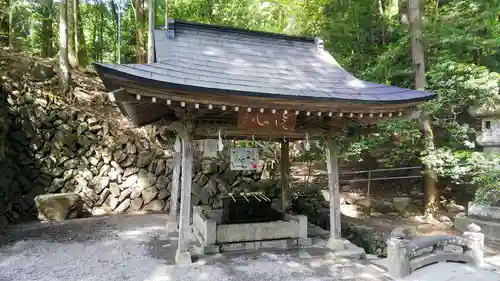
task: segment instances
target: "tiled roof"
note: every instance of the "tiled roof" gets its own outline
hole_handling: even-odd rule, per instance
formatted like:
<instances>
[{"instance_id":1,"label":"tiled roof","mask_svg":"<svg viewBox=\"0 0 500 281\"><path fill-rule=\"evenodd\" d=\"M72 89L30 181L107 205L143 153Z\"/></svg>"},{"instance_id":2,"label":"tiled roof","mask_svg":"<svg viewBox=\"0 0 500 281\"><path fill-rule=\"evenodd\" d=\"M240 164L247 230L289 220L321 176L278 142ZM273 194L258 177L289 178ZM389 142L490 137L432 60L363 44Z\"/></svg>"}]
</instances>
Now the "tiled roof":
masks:
<instances>
[{"instance_id":1,"label":"tiled roof","mask_svg":"<svg viewBox=\"0 0 500 281\"><path fill-rule=\"evenodd\" d=\"M167 38L167 30L155 30L156 64L125 64L119 65L97 64L98 68L107 68L150 81L161 83L163 87L175 89L187 89L222 94L226 93L255 96L297 99L340 100L358 102L381 103L403 103L431 99L435 94L369 82L358 79L343 69L327 51L323 50L321 40L305 37L290 36L200 24L182 22L175 20L168 25L173 38Z\"/></svg>"}]
</instances>

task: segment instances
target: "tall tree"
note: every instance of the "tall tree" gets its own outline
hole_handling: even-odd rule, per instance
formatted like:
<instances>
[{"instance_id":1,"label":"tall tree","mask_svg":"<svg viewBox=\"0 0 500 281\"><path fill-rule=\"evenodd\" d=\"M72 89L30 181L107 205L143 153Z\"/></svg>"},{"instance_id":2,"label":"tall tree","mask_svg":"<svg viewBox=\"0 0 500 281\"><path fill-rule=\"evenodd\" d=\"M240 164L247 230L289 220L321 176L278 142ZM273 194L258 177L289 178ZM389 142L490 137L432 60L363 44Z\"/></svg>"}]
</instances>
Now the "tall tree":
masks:
<instances>
[{"instance_id":1,"label":"tall tree","mask_svg":"<svg viewBox=\"0 0 500 281\"><path fill-rule=\"evenodd\" d=\"M136 21L136 57L136 61L137 63L141 63L145 62L144 57L144 25L145 27L144 18L144 1L142 0L133 0L131 1L135 1L134 6L134 10Z\"/></svg>"},{"instance_id":2,"label":"tall tree","mask_svg":"<svg viewBox=\"0 0 500 281\"><path fill-rule=\"evenodd\" d=\"M42 40L41 57L51 57L53 54L53 32L52 28L53 22L53 0L46 0L41 2L42 6L41 8L42 26L42 30L41 34Z\"/></svg>"},{"instance_id":3,"label":"tall tree","mask_svg":"<svg viewBox=\"0 0 500 281\"><path fill-rule=\"evenodd\" d=\"M155 0L149 0L148 3L148 61L147 61L149 64L154 63L155 54L154 41L154 28L156 16L156 9Z\"/></svg>"},{"instance_id":4,"label":"tall tree","mask_svg":"<svg viewBox=\"0 0 500 281\"><path fill-rule=\"evenodd\" d=\"M7 2L8 12L8 42L9 48L13 49L14 33L14 26L13 19L14 9L14 5L13 1L15 0L11 0Z\"/></svg>"},{"instance_id":5,"label":"tall tree","mask_svg":"<svg viewBox=\"0 0 500 281\"><path fill-rule=\"evenodd\" d=\"M415 88L418 90L424 90L426 86L425 67L424 51L422 34L422 29L423 17L421 9L423 6L421 0L409 0L408 5L408 17L410 41L415 74ZM424 185L425 207L426 214L430 216L436 212L439 197L439 193L436 182L436 176L430 167L424 163ZM420 116L420 120L424 137L424 146L425 153L432 153L435 151L434 134L432 129L430 117L422 109Z\"/></svg>"},{"instance_id":6,"label":"tall tree","mask_svg":"<svg viewBox=\"0 0 500 281\"><path fill-rule=\"evenodd\" d=\"M168 24L168 2L169 2L168 0L164 0L165 4L164 20L165 21L164 26L166 27Z\"/></svg>"},{"instance_id":7,"label":"tall tree","mask_svg":"<svg viewBox=\"0 0 500 281\"><path fill-rule=\"evenodd\" d=\"M78 34L79 28L79 21L78 17L79 13L79 0L73 0L73 26L74 32L73 30L74 40L74 46L75 60L75 64L77 68L80 66L79 49L79 32Z\"/></svg>"},{"instance_id":8,"label":"tall tree","mask_svg":"<svg viewBox=\"0 0 500 281\"><path fill-rule=\"evenodd\" d=\"M61 90L64 94L68 93L70 89L71 79L70 67L68 53L68 27L67 25L68 17L67 0L60 0L60 14L59 33L60 45L59 54L60 76L61 86L62 86Z\"/></svg>"}]
</instances>

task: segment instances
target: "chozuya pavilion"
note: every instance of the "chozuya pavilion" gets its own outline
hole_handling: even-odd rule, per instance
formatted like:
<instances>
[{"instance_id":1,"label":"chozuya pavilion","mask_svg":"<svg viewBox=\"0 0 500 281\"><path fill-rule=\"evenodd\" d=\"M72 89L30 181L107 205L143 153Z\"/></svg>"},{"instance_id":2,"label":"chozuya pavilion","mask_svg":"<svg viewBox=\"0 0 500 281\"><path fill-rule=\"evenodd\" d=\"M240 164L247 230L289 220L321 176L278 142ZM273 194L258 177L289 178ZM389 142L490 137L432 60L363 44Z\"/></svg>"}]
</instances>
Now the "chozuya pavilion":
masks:
<instances>
[{"instance_id":1,"label":"chozuya pavilion","mask_svg":"<svg viewBox=\"0 0 500 281\"><path fill-rule=\"evenodd\" d=\"M339 184L335 137L338 132L350 124L370 123L380 118L410 115L418 104L433 98L434 94L359 80L343 69L323 47L323 40L316 38L292 36L174 20L169 20L168 28L155 30L155 64L94 64L108 91L110 99L115 102L122 113L137 127L155 123L163 124L177 136L176 150L178 154L174 162L174 170L169 227L173 227L180 232L176 257L178 264L191 262L188 237L192 228L207 253L240 248L253 248L269 246L284 240L289 245L307 245L307 217L284 213L284 190L288 187L289 175L288 150L290 141L305 139L326 139L328 146L327 161L330 202L330 235L328 246L335 251L342 251L347 243L341 239ZM281 179L282 210L270 210L270 197L260 192L233 194L226 194L222 211L191 206L191 187L193 155L193 140L220 138L220 134L229 139L253 138L263 140L280 141L282 150ZM254 163L243 164L241 153L256 154L255 150L235 150L230 153L240 156L239 161L231 158L231 169L246 170L256 168ZM177 207L180 186L180 212Z\"/></svg>"}]
</instances>

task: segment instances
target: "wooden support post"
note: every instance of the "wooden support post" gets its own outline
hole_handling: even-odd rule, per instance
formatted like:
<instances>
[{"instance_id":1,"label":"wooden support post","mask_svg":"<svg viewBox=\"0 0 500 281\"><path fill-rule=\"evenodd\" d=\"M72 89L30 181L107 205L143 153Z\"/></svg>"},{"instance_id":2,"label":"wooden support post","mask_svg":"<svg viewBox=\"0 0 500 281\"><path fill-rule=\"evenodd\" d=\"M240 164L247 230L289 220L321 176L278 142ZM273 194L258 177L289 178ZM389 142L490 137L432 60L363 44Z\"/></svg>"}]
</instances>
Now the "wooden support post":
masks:
<instances>
[{"instance_id":1,"label":"wooden support post","mask_svg":"<svg viewBox=\"0 0 500 281\"><path fill-rule=\"evenodd\" d=\"M327 245L330 249L335 250L344 250L345 248L344 243L341 238L340 206L340 193L338 163L338 157L336 151L335 142L330 139L327 144L327 154L326 156L328 176L329 197L330 217L330 237Z\"/></svg>"},{"instance_id":2,"label":"wooden support post","mask_svg":"<svg viewBox=\"0 0 500 281\"><path fill-rule=\"evenodd\" d=\"M281 144L281 161L280 165L281 169L281 209L283 213L285 213L287 206L287 200L286 195L289 188L290 174L289 150L289 142L282 139Z\"/></svg>"},{"instance_id":3,"label":"wooden support post","mask_svg":"<svg viewBox=\"0 0 500 281\"><path fill-rule=\"evenodd\" d=\"M173 165L172 180L172 185L170 201L170 211L168 220L167 225L167 231L173 232L178 230L178 221L177 216L179 192L180 188L181 161L182 157L182 145L181 141L179 137L177 137L176 141L174 146L175 154Z\"/></svg>"},{"instance_id":4,"label":"wooden support post","mask_svg":"<svg viewBox=\"0 0 500 281\"><path fill-rule=\"evenodd\" d=\"M193 165L193 146L192 123L185 122L184 125L183 132L178 132L182 139L182 151L181 192L181 200L179 220L179 232L178 247L175 259L177 264L186 264L191 263L191 256L189 250L190 232L191 202L192 167Z\"/></svg>"}]
</instances>

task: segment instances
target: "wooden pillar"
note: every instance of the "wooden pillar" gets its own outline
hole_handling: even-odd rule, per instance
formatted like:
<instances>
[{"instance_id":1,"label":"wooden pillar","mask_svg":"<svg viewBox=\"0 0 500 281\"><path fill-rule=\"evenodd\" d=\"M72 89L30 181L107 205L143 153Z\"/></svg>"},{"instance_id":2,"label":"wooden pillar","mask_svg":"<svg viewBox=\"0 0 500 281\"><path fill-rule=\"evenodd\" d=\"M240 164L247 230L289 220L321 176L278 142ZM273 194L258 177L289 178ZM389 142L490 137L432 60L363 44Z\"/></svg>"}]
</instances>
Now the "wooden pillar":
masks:
<instances>
[{"instance_id":1,"label":"wooden pillar","mask_svg":"<svg viewBox=\"0 0 500 281\"><path fill-rule=\"evenodd\" d=\"M327 154L326 156L328 176L329 197L330 217L330 237L328 243L328 247L334 250L342 250L345 248L342 240L341 239L341 223L340 219L341 215L340 210L340 194L338 161L338 157L336 151L335 142L332 140L328 140L327 145Z\"/></svg>"},{"instance_id":2,"label":"wooden pillar","mask_svg":"<svg viewBox=\"0 0 500 281\"><path fill-rule=\"evenodd\" d=\"M181 191L181 198L179 220L179 230L178 247L175 259L177 264L186 264L191 263L191 257L189 252L190 232L191 202L192 167L193 165L193 138L190 130L185 130L188 131L181 135L182 139L182 152ZM188 124L186 127L190 127Z\"/></svg>"},{"instance_id":3,"label":"wooden pillar","mask_svg":"<svg viewBox=\"0 0 500 281\"><path fill-rule=\"evenodd\" d=\"M167 225L167 229L169 232L178 231L178 221L177 216L179 192L180 188L180 182L182 151L182 145L181 141L179 137L177 137L176 141L174 146L175 154L173 165L172 180L172 184L170 202L170 211L168 220Z\"/></svg>"},{"instance_id":4,"label":"wooden pillar","mask_svg":"<svg viewBox=\"0 0 500 281\"><path fill-rule=\"evenodd\" d=\"M282 140L281 143L281 161L280 165L281 171L281 206L282 212L285 212L287 207L287 200L286 195L289 188L290 174L289 150L289 142Z\"/></svg>"}]
</instances>

